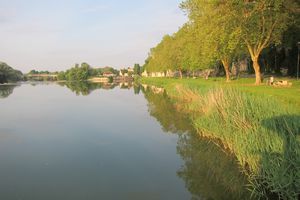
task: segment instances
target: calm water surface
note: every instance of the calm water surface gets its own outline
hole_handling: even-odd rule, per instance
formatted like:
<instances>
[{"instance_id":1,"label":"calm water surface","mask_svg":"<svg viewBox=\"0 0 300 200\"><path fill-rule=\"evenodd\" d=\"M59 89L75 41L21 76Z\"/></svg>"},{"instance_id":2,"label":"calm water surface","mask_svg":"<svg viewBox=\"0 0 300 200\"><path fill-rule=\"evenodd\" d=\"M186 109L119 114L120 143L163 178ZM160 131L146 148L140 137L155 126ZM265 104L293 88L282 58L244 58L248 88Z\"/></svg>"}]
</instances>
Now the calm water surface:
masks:
<instances>
[{"instance_id":1,"label":"calm water surface","mask_svg":"<svg viewBox=\"0 0 300 200\"><path fill-rule=\"evenodd\" d=\"M0 199L11 200L57 200L122 199L233 199L242 196L245 188L241 189L240 175L235 165L235 159L227 158L221 150L213 145L198 139L190 128L187 119L175 111L168 99L165 95L142 89L138 87L128 89L126 85L120 87L91 84L71 84L67 85L47 84L40 84L34 85L24 84L20 86L0 86Z\"/></svg>"}]
</instances>

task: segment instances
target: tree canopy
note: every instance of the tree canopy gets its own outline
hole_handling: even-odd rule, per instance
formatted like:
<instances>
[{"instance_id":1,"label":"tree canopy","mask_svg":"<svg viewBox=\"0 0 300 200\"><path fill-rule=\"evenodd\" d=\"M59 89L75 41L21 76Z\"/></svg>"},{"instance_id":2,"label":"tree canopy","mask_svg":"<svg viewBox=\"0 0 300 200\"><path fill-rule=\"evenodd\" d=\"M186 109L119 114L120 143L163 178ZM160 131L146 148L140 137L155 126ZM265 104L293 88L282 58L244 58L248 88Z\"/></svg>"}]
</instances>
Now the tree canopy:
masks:
<instances>
[{"instance_id":1,"label":"tree canopy","mask_svg":"<svg viewBox=\"0 0 300 200\"><path fill-rule=\"evenodd\" d=\"M22 72L14 69L5 63L4 62L0 62L0 84L11 82L15 82L23 80L23 76Z\"/></svg>"},{"instance_id":2,"label":"tree canopy","mask_svg":"<svg viewBox=\"0 0 300 200\"><path fill-rule=\"evenodd\" d=\"M183 71L191 71L213 67L217 63L221 61L224 67L228 81L230 78L230 67L233 60L246 54L251 58L256 78L256 84L260 84L262 79L259 60L264 50L272 45L276 46L287 40L283 37L291 26L299 27L299 2L295 0L259 0L255 1L251 0L244 0L240 1L234 0L225 1L221 0L186 0L179 6L187 13L189 21L174 34L164 36L162 40L156 47L151 49L145 64L145 69L149 72L165 72L169 70L182 72Z\"/></svg>"},{"instance_id":3,"label":"tree canopy","mask_svg":"<svg viewBox=\"0 0 300 200\"><path fill-rule=\"evenodd\" d=\"M110 72L117 75L118 71L111 67L96 68L92 68L89 64L84 62L80 66L79 64L75 64L75 66L65 71L66 72L62 71L58 73L58 80L77 81L85 81L89 78L95 76L100 76L104 74L102 73Z\"/></svg>"}]
</instances>

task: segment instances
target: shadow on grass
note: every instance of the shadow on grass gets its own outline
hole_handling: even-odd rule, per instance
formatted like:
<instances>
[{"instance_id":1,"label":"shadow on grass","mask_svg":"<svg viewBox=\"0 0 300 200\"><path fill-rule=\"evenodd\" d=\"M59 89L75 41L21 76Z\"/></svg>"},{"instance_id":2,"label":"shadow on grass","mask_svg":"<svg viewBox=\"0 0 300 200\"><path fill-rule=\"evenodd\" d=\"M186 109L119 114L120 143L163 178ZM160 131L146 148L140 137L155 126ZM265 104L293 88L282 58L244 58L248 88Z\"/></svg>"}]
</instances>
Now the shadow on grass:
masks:
<instances>
[{"instance_id":1,"label":"shadow on grass","mask_svg":"<svg viewBox=\"0 0 300 200\"><path fill-rule=\"evenodd\" d=\"M282 138L282 151L278 152L263 152L262 154L260 175L259 179L256 183L257 189L256 193L263 195L267 195L273 199L300 199L300 115L282 115L267 119L262 121L262 126L277 135L273 135L278 136Z\"/></svg>"}]
</instances>

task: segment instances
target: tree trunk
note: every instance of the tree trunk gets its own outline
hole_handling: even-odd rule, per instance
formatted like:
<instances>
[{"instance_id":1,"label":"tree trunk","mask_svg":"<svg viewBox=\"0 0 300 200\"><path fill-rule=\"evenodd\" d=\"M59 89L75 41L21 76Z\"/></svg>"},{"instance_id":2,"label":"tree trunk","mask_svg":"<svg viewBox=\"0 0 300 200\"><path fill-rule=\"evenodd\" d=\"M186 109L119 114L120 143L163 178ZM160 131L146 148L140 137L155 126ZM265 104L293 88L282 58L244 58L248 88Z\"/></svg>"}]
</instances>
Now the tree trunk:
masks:
<instances>
[{"instance_id":1,"label":"tree trunk","mask_svg":"<svg viewBox=\"0 0 300 200\"><path fill-rule=\"evenodd\" d=\"M253 58L252 56L253 66L255 73L256 78L255 85L260 85L262 82L262 78L261 74L260 67L258 60L258 57L260 56L254 56Z\"/></svg>"},{"instance_id":2,"label":"tree trunk","mask_svg":"<svg viewBox=\"0 0 300 200\"><path fill-rule=\"evenodd\" d=\"M229 63L227 59L223 59L222 61L222 65L223 64L226 76L226 82L230 82L230 74L229 67Z\"/></svg>"},{"instance_id":3,"label":"tree trunk","mask_svg":"<svg viewBox=\"0 0 300 200\"><path fill-rule=\"evenodd\" d=\"M253 66L255 73L256 78L255 85L260 85L262 82L262 77L260 69L259 61L259 57L261 53L262 49L263 51L264 46L262 46L259 48L250 47L252 46L248 43L247 46L249 52L251 56L251 58L253 62Z\"/></svg>"},{"instance_id":4,"label":"tree trunk","mask_svg":"<svg viewBox=\"0 0 300 200\"><path fill-rule=\"evenodd\" d=\"M183 75L182 70L179 70L181 80L182 78L183 80Z\"/></svg>"}]
</instances>

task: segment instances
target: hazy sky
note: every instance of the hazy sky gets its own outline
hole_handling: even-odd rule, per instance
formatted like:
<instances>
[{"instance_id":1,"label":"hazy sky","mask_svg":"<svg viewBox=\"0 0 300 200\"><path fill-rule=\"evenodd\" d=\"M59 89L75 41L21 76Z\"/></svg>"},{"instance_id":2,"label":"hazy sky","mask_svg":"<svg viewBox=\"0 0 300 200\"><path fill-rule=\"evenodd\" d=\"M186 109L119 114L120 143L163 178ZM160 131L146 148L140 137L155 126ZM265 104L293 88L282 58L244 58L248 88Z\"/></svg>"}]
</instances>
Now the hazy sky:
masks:
<instances>
[{"instance_id":1,"label":"hazy sky","mask_svg":"<svg viewBox=\"0 0 300 200\"><path fill-rule=\"evenodd\" d=\"M47 69L51 71L62 70L69 68L76 63L86 62L94 66L112 66L118 68L126 66L130 66L136 63L142 64L146 58L150 48L156 45L165 34L170 34L176 31L187 20L184 14L179 8L180 0L0 0L0 61L6 62L11 66L20 70L27 72L31 69L43 70Z\"/></svg>"}]
</instances>

